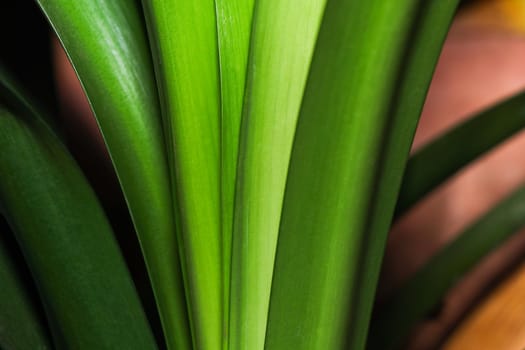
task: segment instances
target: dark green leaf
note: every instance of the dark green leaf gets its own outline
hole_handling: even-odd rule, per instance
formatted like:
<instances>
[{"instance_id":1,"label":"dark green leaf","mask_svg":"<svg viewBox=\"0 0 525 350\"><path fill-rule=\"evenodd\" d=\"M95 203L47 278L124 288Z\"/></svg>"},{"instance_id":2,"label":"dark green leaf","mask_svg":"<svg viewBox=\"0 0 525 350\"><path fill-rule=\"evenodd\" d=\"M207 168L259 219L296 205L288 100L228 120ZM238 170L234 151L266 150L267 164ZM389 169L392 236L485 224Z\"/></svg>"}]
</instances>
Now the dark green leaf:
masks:
<instances>
[{"instance_id":1,"label":"dark green leaf","mask_svg":"<svg viewBox=\"0 0 525 350\"><path fill-rule=\"evenodd\" d=\"M99 124L117 173L140 241L156 299L168 346L172 348L188 348L190 341L185 302L176 237L168 167L153 69L141 12L135 1L123 0L37 0L57 33L78 74Z\"/></svg>"},{"instance_id":2,"label":"dark green leaf","mask_svg":"<svg viewBox=\"0 0 525 350\"><path fill-rule=\"evenodd\" d=\"M471 269L485 256L497 247L520 228L525 225L525 186L505 199L462 233L438 253L401 287L396 292L378 312L372 324L369 339L369 348L381 350L396 349L413 325L433 309L440 301L446 292L466 273Z\"/></svg>"},{"instance_id":3,"label":"dark green leaf","mask_svg":"<svg viewBox=\"0 0 525 350\"><path fill-rule=\"evenodd\" d=\"M135 289L108 222L94 194L77 165L61 143L29 105L22 101L2 74L0 89L0 203L24 255L40 293L56 346L61 349L153 349L157 348Z\"/></svg>"},{"instance_id":4,"label":"dark green leaf","mask_svg":"<svg viewBox=\"0 0 525 350\"><path fill-rule=\"evenodd\" d=\"M525 93L522 92L472 117L452 129L425 146L411 157L407 165L396 210L396 215L401 215L412 207L418 201L453 175L466 165L507 139L525 127Z\"/></svg>"},{"instance_id":5,"label":"dark green leaf","mask_svg":"<svg viewBox=\"0 0 525 350\"><path fill-rule=\"evenodd\" d=\"M42 316L40 301L34 297L36 293L30 289L35 288L31 280L23 259L8 227L0 216L0 279L1 283L0 292L0 348L6 350L29 349L36 349L41 350L52 349L49 335L45 320Z\"/></svg>"}]
</instances>

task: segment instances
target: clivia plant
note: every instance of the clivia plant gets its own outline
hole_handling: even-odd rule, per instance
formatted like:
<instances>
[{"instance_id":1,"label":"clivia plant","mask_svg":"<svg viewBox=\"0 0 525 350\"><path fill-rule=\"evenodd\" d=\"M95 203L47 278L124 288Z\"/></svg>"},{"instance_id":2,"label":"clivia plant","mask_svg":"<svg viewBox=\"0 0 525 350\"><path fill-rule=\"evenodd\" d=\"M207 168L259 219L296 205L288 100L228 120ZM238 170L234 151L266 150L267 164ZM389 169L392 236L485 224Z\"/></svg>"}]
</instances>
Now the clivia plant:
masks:
<instances>
[{"instance_id":1,"label":"clivia plant","mask_svg":"<svg viewBox=\"0 0 525 350\"><path fill-rule=\"evenodd\" d=\"M0 349L247 349L388 349L397 346L411 326L435 305L448 288L493 247L525 223L524 190L517 191L448 246L394 295L371 322L372 308L385 242L392 220L473 159L519 130L525 122L522 94L510 99L456 128L409 158L410 146L431 77L458 0L307 0L142 0L36 0L71 59L95 115L120 182L141 248L162 329L156 338L108 219L87 180L40 108L3 67L0 76L0 209L24 259L15 259L2 240L0 254ZM480 135L466 146L462 140L469 133Z\"/></svg>"}]
</instances>

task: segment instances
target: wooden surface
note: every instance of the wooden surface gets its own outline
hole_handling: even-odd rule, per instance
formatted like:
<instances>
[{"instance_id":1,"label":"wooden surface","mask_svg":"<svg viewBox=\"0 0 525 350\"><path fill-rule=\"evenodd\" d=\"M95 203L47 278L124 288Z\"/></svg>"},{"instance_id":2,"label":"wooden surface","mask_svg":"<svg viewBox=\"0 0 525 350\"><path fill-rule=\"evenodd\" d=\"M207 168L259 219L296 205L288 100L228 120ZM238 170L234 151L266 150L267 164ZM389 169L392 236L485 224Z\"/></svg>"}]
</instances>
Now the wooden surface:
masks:
<instances>
[{"instance_id":1,"label":"wooden surface","mask_svg":"<svg viewBox=\"0 0 525 350\"><path fill-rule=\"evenodd\" d=\"M525 33L525 0L481 0L472 4L467 10L468 13L464 16L469 25L473 25L479 28L484 27L491 31L498 30L517 33Z\"/></svg>"},{"instance_id":2,"label":"wooden surface","mask_svg":"<svg viewBox=\"0 0 525 350\"><path fill-rule=\"evenodd\" d=\"M525 263L509 278L493 291L489 296L466 320L453 334L444 346L444 350L463 350L468 349L485 350L525 350Z\"/></svg>"}]
</instances>

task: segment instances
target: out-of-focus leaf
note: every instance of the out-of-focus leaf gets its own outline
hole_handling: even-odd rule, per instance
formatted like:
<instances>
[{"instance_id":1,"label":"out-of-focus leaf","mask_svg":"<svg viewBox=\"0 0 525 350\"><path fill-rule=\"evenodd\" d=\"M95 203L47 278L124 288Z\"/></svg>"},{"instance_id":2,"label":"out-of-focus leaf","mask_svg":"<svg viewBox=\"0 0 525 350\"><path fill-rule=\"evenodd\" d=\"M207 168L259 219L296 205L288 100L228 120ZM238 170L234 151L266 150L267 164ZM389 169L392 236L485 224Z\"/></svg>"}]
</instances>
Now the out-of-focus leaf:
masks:
<instances>
[{"instance_id":1,"label":"out-of-focus leaf","mask_svg":"<svg viewBox=\"0 0 525 350\"><path fill-rule=\"evenodd\" d=\"M28 349L34 349L41 350L52 349L50 338L39 300L34 298L31 288L35 288L31 282L29 273L24 265L24 261L4 220L0 216L0 279L1 283L0 292L0 348L5 350Z\"/></svg>"},{"instance_id":2,"label":"out-of-focus leaf","mask_svg":"<svg viewBox=\"0 0 525 350\"><path fill-rule=\"evenodd\" d=\"M525 226L525 186L509 196L460 234L450 243L440 251L401 287L397 290L384 306L380 308L372 323L369 338L369 348L381 350L395 349L409 332L412 326L434 308L441 300L446 292L466 273L471 269L485 256L497 247L520 228Z\"/></svg>"},{"instance_id":3,"label":"out-of-focus leaf","mask_svg":"<svg viewBox=\"0 0 525 350\"><path fill-rule=\"evenodd\" d=\"M56 347L62 349L153 349L157 348L134 286L108 222L94 194L77 165L63 146L30 106L23 101L2 74L0 90L0 202L4 213L15 235L36 283L44 306Z\"/></svg>"},{"instance_id":4,"label":"out-of-focus leaf","mask_svg":"<svg viewBox=\"0 0 525 350\"><path fill-rule=\"evenodd\" d=\"M470 118L466 121L456 126L415 153L410 159L407 165L396 209L396 215L401 215L409 209L422 198L468 164L510 137L525 127L525 93L522 92L491 107Z\"/></svg>"}]
</instances>

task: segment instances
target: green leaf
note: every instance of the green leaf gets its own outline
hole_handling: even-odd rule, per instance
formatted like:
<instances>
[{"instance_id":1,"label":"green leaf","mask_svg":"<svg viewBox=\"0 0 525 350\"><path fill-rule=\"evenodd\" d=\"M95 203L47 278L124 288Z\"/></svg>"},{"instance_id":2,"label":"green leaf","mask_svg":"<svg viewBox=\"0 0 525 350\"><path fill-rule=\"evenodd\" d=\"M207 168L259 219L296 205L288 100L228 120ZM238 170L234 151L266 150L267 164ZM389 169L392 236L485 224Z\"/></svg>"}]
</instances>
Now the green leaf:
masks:
<instances>
[{"instance_id":1,"label":"green leaf","mask_svg":"<svg viewBox=\"0 0 525 350\"><path fill-rule=\"evenodd\" d=\"M254 0L216 0L218 46L219 52L220 76L221 111L221 146L220 162L221 166L221 220L222 224L221 235L222 239L223 295L224 318L223 325L223 348L228 349L230 282L233 218L239 138L247 66Z\"/></svg>"},{"instance_id":2,"label":"green leaf","mask_svg":"<svg viewBox=\"0 0 525 350\"><path fill-rule=\"evenodd\" d=\"M56 347L62 349L157 349L156 345L134 286L108 222L93 192L74 160L50 130L37 116L30 106L21 101L6 81L2 80L0 87L0 200L5 215L14 233L37 285L48 319Z\"/></svg>"},{"instance_id":3,"label":"green leaf","mask_svg":"<svg viewBox=\"0 0 525 350\"><path fill-rule=\"evenodd\" d=\"M23 265L24 261L14 241L10 232L0 216L0 279L1 283L0 294L0 348L5 350L26 349L35 349L39 350L52 349L49 335L45 320L42 316L38 299L35 299L31 290L34 286L30 281L30 274Z\"/></svg>"},{"instance_id":4,"label":"green leaf","mask_svg":"<svg viewBox=\"0 0 525 350\"><path fill-rule=\"evenodd\" d=\"M140 241L156 299L167 343L170 348L189 348L190 339L173 215L173 206L170 190L169 173L161 124L161 118L151 59L141 14L134 1L122 0L105 1L101 0L37 0L57 33L78 74L95 114L119 178Z\"/></svg>"},{"instance_id":5,"label":"green leaf","mask_svg":"<svg viewBox=\"0 0 525 350\"><path fill-rule=\"evenodd\" d=\"M216 16L214 0L143 0L150 39L155 58L157 78L160 86L165 123L169 138L169 150L173 189L177 199L177 216L181 230L180 237L184 275L194 347L200 349L217 349L222 346L223 316L222 304L223 300L222 269L220 171L220 91Z\"/></svg>"},{"instance_id":6,"label":"green leaf","mask_svg":"<svg viewBox=\"0 0 525 350\"><path fill-rule=\"evenodd\" d=\"M362 1L328 1L313 60L295 136L280 228L271 298L266 349L331 349L344 348L361 349L364 345L368 320L385 239L393 212L396 197L410 142L410 129L414 128L442 38L452 14L454 2L449 0L441 10L446 14L435 13L441 20L436 22L437 42L432 42L430 55L426 57L419 48L412 58L409 50L418 13L425 5L415 1ZM408 103L407 97L398 95L400 88L406 95L410 80L424 90ZM427 28L423 37L416 39L420 47L429 33ZM399 140L404 141L392 150L387 147ZM410 112L407 116L400 115L403 111ZM417 64L407 68L405 64ZM440 8L436 1L434 9ZM401 83L406 78L407 86ZM421 80L415 78L422 73Z\"/></svg>"},{"instance_id":7,"label":"green leaf","mask_svg":"<svg viewBox=\"0 0 525 350\"><path fill-rule=\"evenodd\" d=\"M399 289L394 294L379 310L371 326L369 349L394 350L409 332L412 326L429 312L439 303L445 293L466 273L471 269L485 256L496 248L514 233L525 225L525 186L513 193L460 234L455 239L439 252Z\"/></svg>"},{"instance_id":8,"label":"green leaf","mask_svg":"<svg viewBox=\"0 0 525 350\"><path fill-rule=\"evenodd\" d=\"M353 304L355 308L351 319L350 346L354 349L362 349L365 345L374 299L387 237L390 227L393 213L403 175L403 164L406 164L412 140L439 55L458 2L457 0L429 0L419 6L416 20L412 24L412 34L404 55L403 65L398 78L399 82L393 100L388 125L382 140L381 161L376 182L374 186L374 199L368 213L368 222L361 248L360 271L357 277Z\"/></svg>"},{"instance_id":9,"label":"green leaf","mask_svg":"<svg viewBox=\"0 0 525 350\"><path fill-rule=\"evenodd\" d=\"M290 153L302 96L325 1L321 0L309 1L256 1L253 18L253 24L241 134L233 235L231 305L230 316L230 349L263 349L276 245Z\"/></svg>"},{"instance_id":10,"label":"green leaf","mask_svg":"<svg viewBox=\"0 0 525 350\"><path fill-rule=\"evenodd\" d=\"M525 93L522 92L485 110L463 122L425 146L411 157L407 165L396 210L396 215L400 216L426 195L456 173L463 167L513 135L525 127Z\"/></svg>"}]
</instances>

